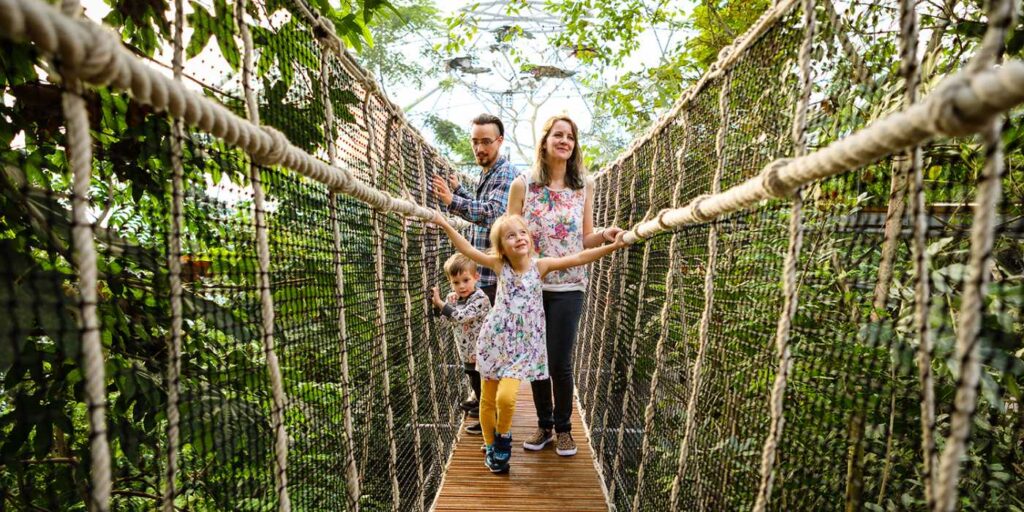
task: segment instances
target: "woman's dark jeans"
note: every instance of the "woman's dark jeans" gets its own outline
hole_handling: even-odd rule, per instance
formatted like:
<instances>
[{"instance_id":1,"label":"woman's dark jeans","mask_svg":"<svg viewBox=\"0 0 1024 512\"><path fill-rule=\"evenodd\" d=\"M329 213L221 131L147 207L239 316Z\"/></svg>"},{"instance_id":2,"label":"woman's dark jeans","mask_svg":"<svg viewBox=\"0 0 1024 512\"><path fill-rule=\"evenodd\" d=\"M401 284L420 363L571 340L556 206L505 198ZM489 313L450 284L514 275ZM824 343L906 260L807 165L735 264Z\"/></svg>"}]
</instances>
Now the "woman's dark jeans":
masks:
<instances>
[{"instance_id":1,"label":"woman's dark jeans","mask_svg":"<svg viewBox=\"0 0 1024 512\"><path fill-rule=\"evenodd\" d=\"M538 426L543 429L553 429L557 432L572 432L571 418L574 388L573 371L573 349L584 304L584 291L553 292L544 291L543 300L546 322L546 339L550 379L531 382L534 403L538 416Z\"/></svg>"}]
</instances>

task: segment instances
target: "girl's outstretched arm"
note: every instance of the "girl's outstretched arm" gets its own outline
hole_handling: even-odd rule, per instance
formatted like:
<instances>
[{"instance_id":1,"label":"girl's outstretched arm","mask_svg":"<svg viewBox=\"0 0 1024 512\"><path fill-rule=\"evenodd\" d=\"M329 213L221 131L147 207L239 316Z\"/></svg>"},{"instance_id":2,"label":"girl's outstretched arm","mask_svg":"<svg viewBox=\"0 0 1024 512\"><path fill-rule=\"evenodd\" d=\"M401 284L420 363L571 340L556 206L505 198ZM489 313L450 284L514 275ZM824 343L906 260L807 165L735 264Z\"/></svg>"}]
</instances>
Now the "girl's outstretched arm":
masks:
<instances>
[{"instance_id":1,"label":"girl's outstretched arm","mask_svg":"<svg viewBox=\"0 0 1024 512\"><path fill-rule=\"evenodd\" d=\"M538 270L542 277L551 272L587 264L597 260L627 245L622 240L622 236L620 233L613 243L589 249L586 249L578 253L566 256L554 258L540 258L537 262Z\"/></svg>"},{"instance_id":2,"label":"girl's outstretched arm","mask_svg":"<svg viewBox=\"0 0 1024 512\"><path fill-rule=\"evenodd\" d=\"M435 212L434 217L430 222L442 228L451 240L457 251L465 255L477 263L488 267L500 273L501 261L499 257L486 254L475 247L447 222L444 216L439 213Z\"/></svg>"}]
</instances>

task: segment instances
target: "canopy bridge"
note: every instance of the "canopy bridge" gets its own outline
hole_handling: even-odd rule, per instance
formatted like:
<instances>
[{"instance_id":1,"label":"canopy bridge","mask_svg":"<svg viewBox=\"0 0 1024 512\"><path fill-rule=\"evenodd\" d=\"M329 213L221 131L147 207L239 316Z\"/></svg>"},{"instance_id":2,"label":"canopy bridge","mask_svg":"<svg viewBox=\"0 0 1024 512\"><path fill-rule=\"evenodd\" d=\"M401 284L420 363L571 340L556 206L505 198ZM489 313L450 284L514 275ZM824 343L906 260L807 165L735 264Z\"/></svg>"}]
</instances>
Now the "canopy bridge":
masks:
<instances>
[{"instance_id":1,"label":"canopy bridge","mask_svg":"<svg viewBox=\"0 0 1024 512\"><path fill-rule=\"evenodd\" d=\"M423 221L437 208L430 177L452 171L344 49L330 22L303 2L188 4L173 0L169 20L155 7L113 15L123 34L80 17L77 1L0 0L3 78L0 220L0 510L450 510L457 491L491 500L465 509L517 508L521 495L488 489L551 491L571 511L584 470L592 467L603 497L590 505L623 510L1024 509L1024 416L1021 412L1024 202L1016 105L1024 101L1024 62L1000 60L1015 22L1014 2L993 0L986 13L953 4L922 31L913 1L891 2L873 22L894 28L867 35L851 29L864 11L823 0L780 0L732 44L651 130L597 176L596 223L629 227L627 248L593 265L575 360L583 450L572 460L515 452L509 477L463 472L475 439L459 435L462 376L448 328L431 318L427 296L451 247ZM210 59L206 76L187 72L214 38L224 59ZM153 40L171 40L170 63L160 61ZM156 32L141 31L147 17L156 17ZM897 62L874 61L896 47Z\"/></svg>"}]
</instances>

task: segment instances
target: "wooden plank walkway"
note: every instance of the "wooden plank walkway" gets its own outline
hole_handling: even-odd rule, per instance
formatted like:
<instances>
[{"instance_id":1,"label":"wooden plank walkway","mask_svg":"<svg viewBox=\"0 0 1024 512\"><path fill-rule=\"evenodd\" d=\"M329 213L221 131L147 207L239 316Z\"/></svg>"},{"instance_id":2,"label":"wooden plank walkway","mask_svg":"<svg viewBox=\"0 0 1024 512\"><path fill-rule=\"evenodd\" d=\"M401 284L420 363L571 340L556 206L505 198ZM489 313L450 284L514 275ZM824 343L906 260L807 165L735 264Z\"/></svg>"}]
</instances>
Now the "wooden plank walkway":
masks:
<instances>
[{"instance_id":1,"label":"wooden plank walkway","mask_svg":"<svg viewBox=\"0 0 1024 512\"><path fill-rule=\"evenodd\" d=\"M561 457L556 454L553 441L540 452L525 451L521 442L535 431L536 415L529 383L524 383L519 389L513 423L513 449L510 473L501 475L492 474L485 466L481 449L482 436L474 436L461 432L433 508L435 512L474 511L549 511L566 512L607 510L605 495L596 469L590 445L575 403L572 418L574 438L578 446L578 453L572 457Z\"/></svg>"}]
</instances>

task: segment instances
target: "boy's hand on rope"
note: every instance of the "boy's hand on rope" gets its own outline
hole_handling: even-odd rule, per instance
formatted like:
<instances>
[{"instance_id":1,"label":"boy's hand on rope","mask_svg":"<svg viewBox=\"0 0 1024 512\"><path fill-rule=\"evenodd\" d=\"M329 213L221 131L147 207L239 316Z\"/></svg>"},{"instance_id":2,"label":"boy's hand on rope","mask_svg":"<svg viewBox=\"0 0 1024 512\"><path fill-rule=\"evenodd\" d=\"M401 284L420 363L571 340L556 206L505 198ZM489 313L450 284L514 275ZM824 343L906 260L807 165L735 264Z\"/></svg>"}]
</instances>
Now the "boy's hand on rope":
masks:
<instances>
[{"instance_id":1,"label":"boy's hand on rope","mask_svg":"<svg viewBox=\"0 0 1024 512\"><path fill-rule=\"evenodd\" d=\"M445 303L441 299L439 292L439 289L436 285L431 288L432 295L431 300L434 306L439 309L444 307Z\"/></svg>"}]
</instances>

